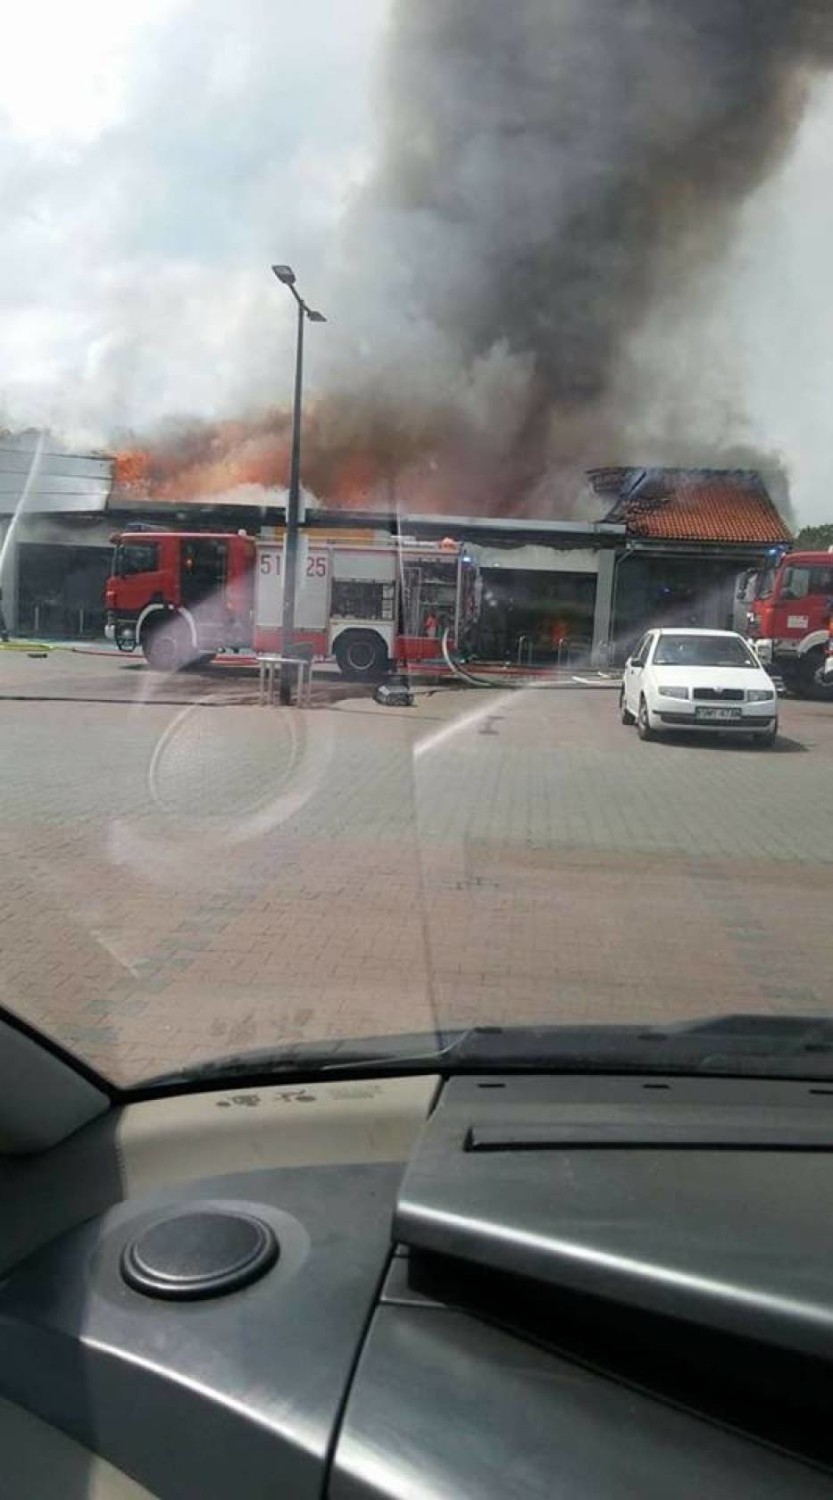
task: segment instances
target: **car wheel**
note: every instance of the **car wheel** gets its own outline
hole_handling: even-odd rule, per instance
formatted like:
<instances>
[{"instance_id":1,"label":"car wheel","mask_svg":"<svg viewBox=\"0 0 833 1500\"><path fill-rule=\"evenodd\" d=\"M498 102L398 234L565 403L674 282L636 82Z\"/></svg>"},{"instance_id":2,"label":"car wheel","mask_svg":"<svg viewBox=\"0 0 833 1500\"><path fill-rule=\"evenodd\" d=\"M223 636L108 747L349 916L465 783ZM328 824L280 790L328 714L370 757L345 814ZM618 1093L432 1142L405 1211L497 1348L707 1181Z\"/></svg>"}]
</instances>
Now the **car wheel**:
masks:
<instances>
[{"instance_id":1,"label":"car wheel","mask_svg":"<svg viewBox=\"0 0 833 1500\"><path fill-rule=\"evenodd\" d=\"M753 742L757 748L769 748L774 745L777 737L778 729L777 721L764 731L756 733L753 737Z\"/></svg>"},{"instance_id":2,"label":"car wheel","mask_svg":"<svg viewBox=\"0 0 833 1500\"><path fill-rule=\"evenodd\" d=\"M622 724L630 726L634 724L635 720L633 715L627 707L624 689L620 693L619 705L620 717Z\"/></svg>"},{"instance_id":3,"label":"car wheel","mask_svg":"<svg viewBox=\"0 0 833 1500\"><path fill-rule=\"evenodd\" d=\"M646 699L643 695L640 699L637 720L637 730L640 740L645 741L649 741L655 738L655 732L651 725L649 715Z\"/></svg>"}]
</instances>

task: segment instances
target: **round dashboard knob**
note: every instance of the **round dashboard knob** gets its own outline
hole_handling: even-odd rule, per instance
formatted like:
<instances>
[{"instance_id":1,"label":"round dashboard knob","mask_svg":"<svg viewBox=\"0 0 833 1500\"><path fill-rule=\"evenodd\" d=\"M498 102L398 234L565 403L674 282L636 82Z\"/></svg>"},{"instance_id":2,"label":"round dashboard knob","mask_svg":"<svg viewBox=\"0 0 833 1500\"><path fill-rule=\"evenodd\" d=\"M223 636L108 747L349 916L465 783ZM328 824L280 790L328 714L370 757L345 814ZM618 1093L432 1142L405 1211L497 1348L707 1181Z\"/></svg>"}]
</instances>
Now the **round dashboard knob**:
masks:
<instances>
[{"instance_id":1,"label":"round dashboard knob","mask_svg":"<svg viewBox=\"0 0 833 1500\"><path fill-rule=\"evenodd\" d=\"M224 1295L250 1284L268 1271L278 1258L279 1248L275 1234L269 1226L253 1215L211 1208L196 1208L171 1214L146 1228L124 1248L121 1263L122 1275L130 1286L146 1295L165 1299L190 1300Z\"/></svg>"}]
</instances>

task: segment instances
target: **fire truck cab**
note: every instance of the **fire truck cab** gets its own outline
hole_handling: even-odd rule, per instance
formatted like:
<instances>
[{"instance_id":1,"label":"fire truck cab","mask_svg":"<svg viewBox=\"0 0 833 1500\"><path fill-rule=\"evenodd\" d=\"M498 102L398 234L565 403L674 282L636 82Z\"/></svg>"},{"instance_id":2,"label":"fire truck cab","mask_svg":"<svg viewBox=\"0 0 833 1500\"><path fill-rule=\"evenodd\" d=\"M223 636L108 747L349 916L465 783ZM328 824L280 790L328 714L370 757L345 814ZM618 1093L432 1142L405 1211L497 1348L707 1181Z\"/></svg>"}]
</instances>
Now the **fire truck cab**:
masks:
<instances>
[{"instance_id":1,"label":"fire truck cab","mask_svg":"<svg viewBox=\"0 0 833 1500\"><path fill-rule=\"evenodd\" d=\"M373 679L399 665L439 657L441 635L448 629L455 643L464 639L476 623L480 599L479 572L467 549L455 541L419 542L385 537L370 543L342 543L302 533L299 546L292 651L320 658L335 657L343 676ZM108 637L126 652L140 647L152 667L171 672L226 650L281 651L282 641L284 550L282 541L256 540L245 535L134 532L118 535L112 572L105 589Z\"/></svg>"},{"instance_id":2,"label":"fire truck cab","mask_svg":"<svg viewBox=\"0 0 833 1500\"><path fill-rule=\"evenodd\" d=\"M833 674L830 669L833 652L829 651L833 613L833 553L796 551L774 559L772 565L746 577L743 598L748 605L747 626L750 641L764 666L780 676L789 690L803 697L833 698Z\"/></svg>"},{"instance_id":3,"label":"fire truck cab","mask_svg":"<svg viewBox=\"0 0 833 1500\"><path fill-rule=\"evenodd\" d=\"M141 531L117 535L112 571L105 586L106 636L126 652L140 647L152 668L169 671L210 658L223 649L237 650L251 645L253 632L253 582L256 552L256 540L243 535Z\"/></svg>"}]
</instances>

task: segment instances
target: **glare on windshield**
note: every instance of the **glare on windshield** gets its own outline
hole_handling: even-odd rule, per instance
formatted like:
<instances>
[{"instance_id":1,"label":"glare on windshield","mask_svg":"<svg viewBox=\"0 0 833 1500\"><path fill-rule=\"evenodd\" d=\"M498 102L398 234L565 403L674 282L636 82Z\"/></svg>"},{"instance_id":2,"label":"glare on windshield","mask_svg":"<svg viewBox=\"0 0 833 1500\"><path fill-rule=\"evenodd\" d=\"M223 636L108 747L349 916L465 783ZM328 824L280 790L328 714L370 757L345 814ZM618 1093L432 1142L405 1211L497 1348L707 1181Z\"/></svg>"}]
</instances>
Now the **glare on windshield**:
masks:
<instances>
[{"instance_id":1,"label":"glare on windshield","mask_svg":"<svg viewBox=\"0 0 833 1500\"><path fill-rule=\"evenodd\" d=\"M688 636L681 634L661 635L654 656L654 664L658 666L727 667L756 668L759 663L740 637L724 636Z\"/></svg>"}]
</instances>

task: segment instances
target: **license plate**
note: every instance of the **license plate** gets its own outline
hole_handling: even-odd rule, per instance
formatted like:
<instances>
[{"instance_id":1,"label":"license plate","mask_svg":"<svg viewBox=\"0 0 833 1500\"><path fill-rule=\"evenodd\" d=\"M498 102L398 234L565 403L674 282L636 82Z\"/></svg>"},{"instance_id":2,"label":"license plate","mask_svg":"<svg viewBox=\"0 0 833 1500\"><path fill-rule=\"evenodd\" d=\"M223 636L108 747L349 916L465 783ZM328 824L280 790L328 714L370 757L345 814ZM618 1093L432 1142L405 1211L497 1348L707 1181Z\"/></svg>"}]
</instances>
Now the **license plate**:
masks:
<instances>
[{"instance_id":1,"label":"license plate","mask_svg":"<svg viewBox=\"0 0 833 1500\"><path fill-rule=\"evenodd\" d=\"M696 707L694 717L698 720L721 721L737 721L741 719L742 715L740 708L718 707Z\"/></svg>"}]
</instances>

